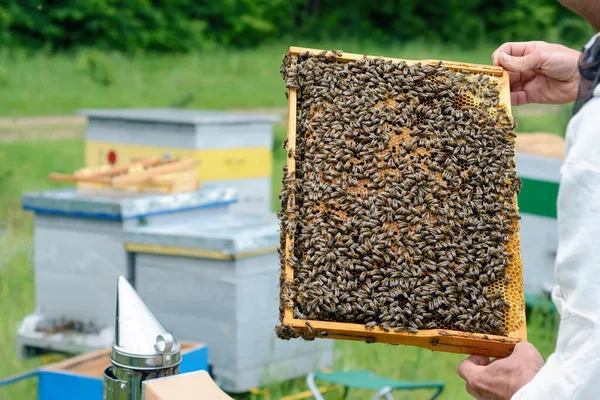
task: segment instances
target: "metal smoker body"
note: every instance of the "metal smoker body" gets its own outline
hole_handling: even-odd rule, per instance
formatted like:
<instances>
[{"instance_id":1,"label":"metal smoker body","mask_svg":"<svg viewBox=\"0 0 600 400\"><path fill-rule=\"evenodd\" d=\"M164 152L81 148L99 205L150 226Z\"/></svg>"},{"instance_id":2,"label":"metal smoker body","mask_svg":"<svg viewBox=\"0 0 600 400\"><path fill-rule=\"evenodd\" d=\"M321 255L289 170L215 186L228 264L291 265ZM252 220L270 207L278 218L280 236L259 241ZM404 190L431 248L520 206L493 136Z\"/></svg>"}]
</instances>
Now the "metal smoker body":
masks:
<instances>
[{"instance_id":1,"label":"metal smoker body","mask_svg":"<svg viewBox=\"0 0 600 400\"><path fill-rule=\"evenodd\" d=\"M115 338L112 348L111 361L112 365L104 371L104 400L139 400L143 399L142 383L147 380L179 374L179 365L181 361L180 345L165 329L148 308L125 278L120 276L118 280L115 330Z\"/></svg>"}]
</instances>

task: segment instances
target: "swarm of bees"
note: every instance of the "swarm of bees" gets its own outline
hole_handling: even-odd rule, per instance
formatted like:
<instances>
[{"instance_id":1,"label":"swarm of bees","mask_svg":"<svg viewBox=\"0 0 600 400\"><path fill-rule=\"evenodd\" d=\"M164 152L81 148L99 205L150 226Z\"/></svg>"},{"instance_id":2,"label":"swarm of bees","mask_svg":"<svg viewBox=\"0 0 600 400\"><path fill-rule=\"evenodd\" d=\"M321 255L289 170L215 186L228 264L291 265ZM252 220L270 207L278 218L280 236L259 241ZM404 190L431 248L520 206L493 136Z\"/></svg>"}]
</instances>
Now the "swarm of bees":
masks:
<instances>
[{"instance_id":1,"label":"swarm of bees","mask_svg":"<svg viewBox=\"0 0 600 400\"><path fill-rule=\"evenodd\" d=\"M287 87L297 91L297 123L295 151L287 155L296 161L295 171L284 170L280 217L282 239L279 256L282 262L280 313L285 307L293 308L294 318L300 319L364 324L368 328L380 327L383 331L416 333L423 329L443 329L502 335L518 327L523 319L506 317L510 311L509 292L518 286L507 271L513 259L520 256L512 241L519 228L515 197L520 189L514 159L514 121L499 102L498 82L488 75L462 72L441 65L416 64L369 58L346 62L340 61L338 52L325 52L318 55L303 53L295 57L285 54L281 71ZM288 339L299 335L293 328L283 325L275 329L280 338ZM293 280L286 279L285 263L293 269ZM307 339L315 338L307 321L308 329L301 333Z\"/></svg>"}]
</instances>

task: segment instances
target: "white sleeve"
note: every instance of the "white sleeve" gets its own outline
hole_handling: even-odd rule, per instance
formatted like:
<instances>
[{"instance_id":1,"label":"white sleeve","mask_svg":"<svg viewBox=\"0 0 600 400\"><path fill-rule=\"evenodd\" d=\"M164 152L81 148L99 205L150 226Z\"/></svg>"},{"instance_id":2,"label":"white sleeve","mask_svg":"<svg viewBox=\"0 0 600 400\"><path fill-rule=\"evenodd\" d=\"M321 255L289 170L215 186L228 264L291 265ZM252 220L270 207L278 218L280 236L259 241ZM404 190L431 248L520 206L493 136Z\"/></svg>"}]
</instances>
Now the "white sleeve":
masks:
<instances>
[{"instance_id":1,"label":"white sleeve","mask_svg":"<svg viewBox=\"0 0 600 400\"><path fill-rule=\"evenodd\" d=\"M559 242L555 270L557 286L551 296L561 316L556 349L537 376L513 396L513 400L554 399L600 399L600 184L600 98L592 98L570 122L567 133L567 156L561 171L562 175L558 201Z\"/></svg>"}]
</instances>

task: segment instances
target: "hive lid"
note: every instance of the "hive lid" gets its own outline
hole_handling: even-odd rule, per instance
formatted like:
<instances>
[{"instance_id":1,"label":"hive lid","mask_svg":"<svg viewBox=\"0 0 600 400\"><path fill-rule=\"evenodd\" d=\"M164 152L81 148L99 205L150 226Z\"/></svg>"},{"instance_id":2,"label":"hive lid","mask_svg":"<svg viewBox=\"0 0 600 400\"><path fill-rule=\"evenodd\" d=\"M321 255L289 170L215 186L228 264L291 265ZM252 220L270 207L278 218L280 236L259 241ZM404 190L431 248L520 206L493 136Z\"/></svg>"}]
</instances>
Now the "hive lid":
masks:
<instances>
[{"instance_id":1,"label":"hive lid","mask_svg":"<svg viewBox=\"0 0 600 400\"><path fill-rule=\"evenodd\" d=\"M262 114L255 114L235 112L196 110L165 108L132 108L130 109L84 109L77 112L78 114L97 119L128 121L133 122L155 123L185 125L237 124L256 123L271 123L281 121L280 115Z\"/></svg>"},{"instance_id":2,"label":"hive lid","mask_svg":"<svg viewBox=\"0 0 600 400\"><path fill-rule=\"evenodd\" d=\"M117 288L115 328L115 337L112 350L111 359L113 364L133 369L155 369L171 367L181 362L180 345L167 331L148 308L125 278L121 276L118 280Z\"/></svg>"},{"instance_id":3,"label":"hive lid","mask_svg":"<svg viewBox=\"0 0 600 400\"><path fill-rule=\"evenodd\" d=\"M136 217L144 217L158 214L227 205L237 202L237 189L226 187L218 187L216 188L207 188L192 192L169 194L136 193L116 190L87 191L83 192L73 188L24 193L22 197L22 205L24 209L38 213L100 219L119 220Z\"/></svg>"},{"instance_id":4,"label":"hive lid","mask_svg":"<svg viewBox=\"0 0 600 400\"><path fill-rule=\"evenodd\" d=\"M159 253L159 251L152 250L152 246L195 250L198 257L205 256L209 258L237 258L254 253L259 253L273 250L278 246L280 238L278 221L275 214L251 214L234 213L208 217L185 222L159 226L132 227L125 230L125 241L129 248L135 251Z\"/></svg>"},{"instance_id":5,"label":"hive lid","mask_svg":"<svg viewBox=\"0 0 600 400\"><path fill-rule=\"evenodd\" d=\"M515 140L515 151L518 153L528 154L541 157L545 157L558 160L564 160L565 156L565 140L563 137L549 133L519 133Z\"/></svg>"}]
</instances>

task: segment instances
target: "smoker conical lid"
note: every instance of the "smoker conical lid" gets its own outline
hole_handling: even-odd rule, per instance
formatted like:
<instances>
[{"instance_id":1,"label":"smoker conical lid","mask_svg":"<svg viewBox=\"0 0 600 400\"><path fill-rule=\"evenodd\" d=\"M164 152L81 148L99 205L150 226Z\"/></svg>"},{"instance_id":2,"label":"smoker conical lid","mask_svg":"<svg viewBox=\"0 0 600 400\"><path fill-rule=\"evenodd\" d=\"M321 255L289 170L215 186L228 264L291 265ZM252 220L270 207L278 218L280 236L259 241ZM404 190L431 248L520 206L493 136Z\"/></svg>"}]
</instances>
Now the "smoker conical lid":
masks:
<instances>
[{"instance_id":1,"label":"smoker conical lid","mask_svg":"<svg viewBox=\"0 0 600 400\"><path fill-rule=\"evenodd\" d=\"M112 354L112 362L117 365L134 369L158 369L176 365L180 362L180 346L166 330L149 309L126 279L122 276L118 278L115 330L115 337Z\"/></svg>"}]
</instances>

